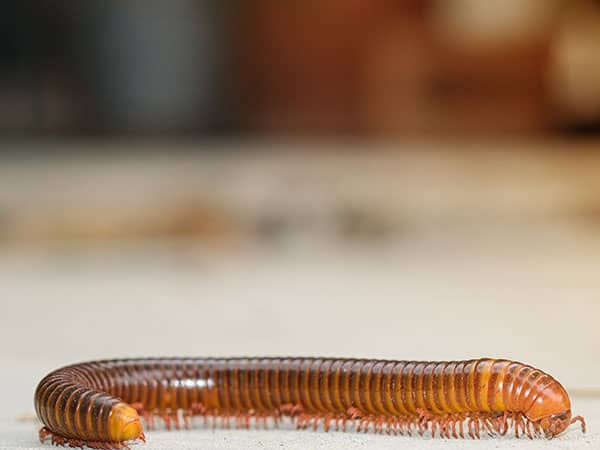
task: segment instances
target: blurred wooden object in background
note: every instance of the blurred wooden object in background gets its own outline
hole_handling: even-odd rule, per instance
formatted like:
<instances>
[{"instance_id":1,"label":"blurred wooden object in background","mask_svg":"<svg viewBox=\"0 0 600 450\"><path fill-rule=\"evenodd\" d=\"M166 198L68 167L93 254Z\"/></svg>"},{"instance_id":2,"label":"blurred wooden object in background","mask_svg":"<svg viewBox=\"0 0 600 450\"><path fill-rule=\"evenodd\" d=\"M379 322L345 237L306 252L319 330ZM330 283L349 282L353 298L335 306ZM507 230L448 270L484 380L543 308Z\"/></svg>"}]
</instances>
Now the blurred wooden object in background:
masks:
<instances>
[{"instance_id":1,"label":"blurred wooden object in background","mask_svg":"<svg viewBox=\"0 0 600 450\"><path fill-rule=\"evenodd\" d=\"M241 5L238 40L239 64L238 75L242 93L240 109L244 125L252 129L269 132L317 133L322 132L354 132L360 127L360 85L361 57L380 16L386 14L394 2L387 0L376 2L366 2L359 0L310 0L292 3L275 0L259 0Z\"/></svg>"},{"instance_id":2,"label":"blurred wooden object in background","mask_svg":"<svg viewBox=\"0 0 600 450\"><path fill-rule=\"evenodd\" d=\"M572 3L565 10L565 14L561 16L558 28L553 40L551 65L549 75L550 91L557 117L557 122L569 127L580 128L593 128L600 123L600 2L589 0L581 0Z\"/></svg>"},{"instance_id":3,"label":"blurred wooden object in background","mask_svg":"<svg viewBox=\"0 0 600 450\"><path fill-rule=\"evenodd\" d=\"M557 125L555 96L548 82L555 52L557 26L565 4L559 0L484 2L474 0L361 2L357 1L305 2L291 6L272 0L261 0L243 9L239 40L239 74L243 100L242 115L244 124L251 129L264 132L295 133L351 132L369 136L483 135L490 136L539 134L550 131ZM590 83L600 90L600 77ZM600 39L594 48L600 53Z\"/></svg>"}]
</instances>

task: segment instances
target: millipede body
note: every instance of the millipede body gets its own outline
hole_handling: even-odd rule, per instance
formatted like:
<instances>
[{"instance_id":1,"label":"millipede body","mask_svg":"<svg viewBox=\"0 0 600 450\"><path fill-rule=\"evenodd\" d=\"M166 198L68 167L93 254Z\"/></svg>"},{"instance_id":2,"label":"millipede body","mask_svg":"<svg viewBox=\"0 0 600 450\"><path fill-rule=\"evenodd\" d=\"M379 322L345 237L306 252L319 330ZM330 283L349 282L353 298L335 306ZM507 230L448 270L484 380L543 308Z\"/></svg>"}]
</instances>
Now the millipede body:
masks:
<instances>
[{"instance_id":1,"label":"millipede body","mask_svg":"<svg viewBox=\"0 0 600 450\"><path fill-rule=\"evenodd\" d=\"M156 418L162 419L167 428L189 427L195 415L225 427L276 424L289 417L298 428L354 429L392 434L429 433L443 437L480 437L481 431L493 435L505 435L512 428L516 435L553 437L563 432L570 424L579 421L585 432L585 420L580 416L572 417L569 395L561 384L551 376L531 366L510 360L488 358L462 361L431 362L324 358L163 358L104 360L71 365L52 372L41 380L36 390L34 401L37 414L44 426L40 431L40 441L50 438L54 444L112 449L126 448L129 441L145 438L142 425L152 429Z\"/></svg>"}]
</instances>

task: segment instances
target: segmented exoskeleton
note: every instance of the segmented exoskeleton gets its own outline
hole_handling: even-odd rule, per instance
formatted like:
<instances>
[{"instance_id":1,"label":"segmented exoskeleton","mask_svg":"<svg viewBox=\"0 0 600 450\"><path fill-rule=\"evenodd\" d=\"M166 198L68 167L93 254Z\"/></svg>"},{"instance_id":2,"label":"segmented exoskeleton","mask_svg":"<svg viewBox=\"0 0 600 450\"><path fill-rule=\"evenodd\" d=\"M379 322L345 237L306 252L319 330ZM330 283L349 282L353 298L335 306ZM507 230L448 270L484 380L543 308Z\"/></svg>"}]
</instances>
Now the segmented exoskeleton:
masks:
<instances>
[{"instance_id":1,"label":"segmented exoskeleton","mask_svg":"<svg viewBox=\"0 0 600 450\"><path fill-rule=\"evenodd\" d=\"M565 389L552 376L522 363L499 359L481 359L464 361L432 362L315 358L152 358L88 362L64 367L49 374L39 383L35 395L36 412L45 426L40 431L40 440L51 437L53 443L112 449L127 447L126 442L144 438L140 415L151 428L156 417L163 419L167 428L189 426L192 416L200 416L224 426L248 427L252 424L278 423L284 417L292 418L298 428L317 427L343 429L353 425L357 430L398 434L429 433L446 437L480 437L481 431L503 435L511 428L519 435L552 437L564 431L570 424L579 421L585 432L585 420L580 416L572 417L569 397Z\"/></svg>"}]
</instances>

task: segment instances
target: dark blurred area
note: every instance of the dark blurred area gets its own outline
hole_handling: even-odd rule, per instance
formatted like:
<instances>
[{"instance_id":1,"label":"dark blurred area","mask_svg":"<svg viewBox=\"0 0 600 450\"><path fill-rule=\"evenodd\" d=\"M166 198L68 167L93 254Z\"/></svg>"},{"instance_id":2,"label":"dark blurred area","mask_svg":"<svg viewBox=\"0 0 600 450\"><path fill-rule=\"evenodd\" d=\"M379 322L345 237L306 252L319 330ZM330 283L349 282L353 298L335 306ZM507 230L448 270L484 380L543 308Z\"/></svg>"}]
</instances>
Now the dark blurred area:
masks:
<instances>
[{"instance_id":1,"label":"dark blurred area","mask_svg":"<svg viewBox=\"0 0 600 450\"><path fill-rule=\"evenodd\" d=\"M564 132L600 132L600 2L591 0L542 0L487 2L472 0L341 0L289 2L262 0L247 2L208 0L140 0L38 1L4 0L0 6L0 132L6 136L54 136L171 135L213 136L330 135L378 137L547 135Z\"/></svg>"}]
</instances>

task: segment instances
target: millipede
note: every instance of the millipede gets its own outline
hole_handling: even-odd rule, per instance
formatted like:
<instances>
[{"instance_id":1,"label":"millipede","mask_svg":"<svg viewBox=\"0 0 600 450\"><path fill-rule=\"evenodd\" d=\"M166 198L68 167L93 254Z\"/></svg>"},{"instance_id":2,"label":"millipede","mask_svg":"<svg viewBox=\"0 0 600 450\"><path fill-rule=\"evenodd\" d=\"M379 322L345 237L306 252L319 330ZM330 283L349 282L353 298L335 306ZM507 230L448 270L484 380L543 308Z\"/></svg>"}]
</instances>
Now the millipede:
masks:
<instances>
[{"instance_id":1,"label":"millipede","mask_svg":"<svg viewBox=\"0 0 600 450\"><path fill-rule=\"evenodd\" d=\"M572 416L569 396L561 384L550 375L531 366L511 360L486 358L470 360L438 362L319 358L156 358L103 360L70 365L54 371L44 377L37 386L34 399L36 413L44 425L38 434L42 443L48 439L56 445L105 449L122 449L135 440L145 441L142 422L147 429L155 428L158 418L167 429L190 428L193 417L200 416L205 424L226 427L277 426L283 420L289 420L299 429L347 430L406 435L422 435L426 433L444 438L480 438L481 433L501 436L513 429L515 436L551 438L563 432L577 421L585 433L585 419L581 416Z\"/></svg>"}]
</instances>

